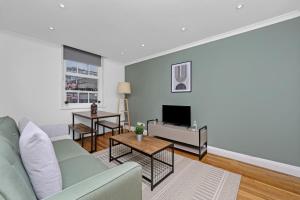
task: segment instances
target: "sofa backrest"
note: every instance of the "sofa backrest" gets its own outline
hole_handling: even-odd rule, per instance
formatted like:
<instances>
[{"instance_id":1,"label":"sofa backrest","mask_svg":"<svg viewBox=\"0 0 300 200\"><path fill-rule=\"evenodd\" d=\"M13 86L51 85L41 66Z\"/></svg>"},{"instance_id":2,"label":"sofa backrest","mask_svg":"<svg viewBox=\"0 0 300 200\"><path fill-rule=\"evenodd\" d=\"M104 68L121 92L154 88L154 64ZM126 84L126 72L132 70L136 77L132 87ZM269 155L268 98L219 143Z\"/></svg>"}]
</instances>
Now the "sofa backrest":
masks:
<instances>
[{"instance_id":1,"label":"sofa backrest","mask_svg":"<svg viewBox=\"0 0 300 200\"><path fill-rule=\"evenodd\" d=\"M6 142L11 145L11 146L17 153L19 150L19 133L18 128L15 122L12 118L8 117L1 117L0 120L0 140L2 140Z\"/></svg>"},{"instance_id":2,"label":"sofa backrest","mask_svg":"<svg viewBox=\"0 0 300 200\"><path fill-rule=\"evenodd\" d=\"M18 128L15 122L12 118L8 117L1 117L0 120L0 181L0 199L17 200L25 199L27 200L36 199L34 192L27 174L24 168L19 152L19 133Z\"/></svg>"}]
</instances>

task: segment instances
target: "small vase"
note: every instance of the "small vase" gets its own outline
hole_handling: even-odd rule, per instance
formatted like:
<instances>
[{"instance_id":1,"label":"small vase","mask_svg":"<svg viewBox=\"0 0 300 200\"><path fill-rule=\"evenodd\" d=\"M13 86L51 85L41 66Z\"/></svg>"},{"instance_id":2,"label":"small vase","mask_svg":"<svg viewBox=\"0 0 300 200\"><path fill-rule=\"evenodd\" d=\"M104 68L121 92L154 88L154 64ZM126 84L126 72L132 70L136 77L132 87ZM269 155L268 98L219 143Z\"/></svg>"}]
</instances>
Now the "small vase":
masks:
<instances>
[{"instance_id":1,"label":"small vase","mask_svg":"<svg viewBox=\"0 0 300 200\"><path fill-rule=\"evenodd\" d=\"M137 141L141 142L143 139L143 134L136 134L136 137Z\"/></svg>"},{"instance_id":2,"label":"small vase","mask_svg":"<svg viewBox=\"0 0 300 200\"><path fill-rule=\"evenodd\" d=\"M97 114L97 109L98 111L97 106L97 105L94 101L91 105L91 114Z\"/></svg>"}]
</instances>

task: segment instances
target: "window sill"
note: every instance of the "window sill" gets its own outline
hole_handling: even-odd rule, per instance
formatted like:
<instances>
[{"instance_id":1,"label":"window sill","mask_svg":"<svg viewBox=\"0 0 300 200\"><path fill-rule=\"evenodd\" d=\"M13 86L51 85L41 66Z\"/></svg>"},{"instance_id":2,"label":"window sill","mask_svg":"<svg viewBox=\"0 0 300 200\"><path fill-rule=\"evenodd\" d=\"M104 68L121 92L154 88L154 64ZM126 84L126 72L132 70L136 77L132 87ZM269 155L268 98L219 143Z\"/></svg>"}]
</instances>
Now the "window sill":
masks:
<instances>
[{"instance_id":1,"label":"window sill","mask_svg":"<svg viewBox=\"0 0 300 200\"><path fill-rule=\"evenodd\" d=\"M61 110L85 110L90 109L90 104L88 105L75 105L77 106L73 105L62 105L60 109ZM103 105L99 106L98 105L98 109L103 109L106 107Z\"/></svg>"}]
</instances>

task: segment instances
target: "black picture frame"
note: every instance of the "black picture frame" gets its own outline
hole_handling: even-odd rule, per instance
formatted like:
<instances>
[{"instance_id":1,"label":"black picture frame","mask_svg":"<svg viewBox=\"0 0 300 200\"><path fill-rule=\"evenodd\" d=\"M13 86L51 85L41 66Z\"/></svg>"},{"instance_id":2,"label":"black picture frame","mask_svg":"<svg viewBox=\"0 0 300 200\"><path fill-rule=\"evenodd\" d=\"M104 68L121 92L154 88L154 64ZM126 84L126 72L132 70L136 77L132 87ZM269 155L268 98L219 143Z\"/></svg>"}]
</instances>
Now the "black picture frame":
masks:
<instances>
[{"instance_id":1,"label":"black picture frame","mask_svg":"<svg viewBox=\"0 0 300 200\"><path fill-rule=\"evenodd\" d=\"M171 93L188 93L192 92L192 61L184 61L186 62L182 62L174 64L171 65L171 89L170 87ZM179 66L183 66L186 65L187 69L186 76L187 76L185 81L177 81L175 77L175 67ZM184 90L183 87L187 87ZM178 83L177 86L174 84ZM180 87L181 85L182 87Z\"/></svg>"}]
</instances>

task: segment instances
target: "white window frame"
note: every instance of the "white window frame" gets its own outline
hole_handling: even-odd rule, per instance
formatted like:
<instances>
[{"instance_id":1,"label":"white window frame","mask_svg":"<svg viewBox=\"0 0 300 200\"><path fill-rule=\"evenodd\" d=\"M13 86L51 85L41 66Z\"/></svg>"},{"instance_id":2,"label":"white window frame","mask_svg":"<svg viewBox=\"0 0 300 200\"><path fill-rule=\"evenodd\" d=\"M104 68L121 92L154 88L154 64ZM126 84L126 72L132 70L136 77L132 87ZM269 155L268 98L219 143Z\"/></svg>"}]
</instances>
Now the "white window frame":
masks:
<instances>
[{"instance_id":1,"label":"white window frame","mask_svg":"<svg viewBox=\"0 0 300 200\"><path fill-rule=\"evenodd\" d=\"M69 92L75 92L79 93L83 91L73 90L66 90L65 87L66 77L67 75L84 77L85 78L90 78L95 79L95 76L69 72L66 71L66 59L65 61L63 57L62 59L62 75L63 73L62 80L62 85L61 83L62 89L62 99L61 108L64 109L89 109L91 104L92 103L71 103L65 104L66 99L66 93ZM104 81L103 76L103 67L97 66L98 71L98 93L97 91L98 101L102 102L100 104L100 106L97 102L98 106L98 107L102 107L104 102L103 101L103 85Z\"/></svg>"}]
</instances>

